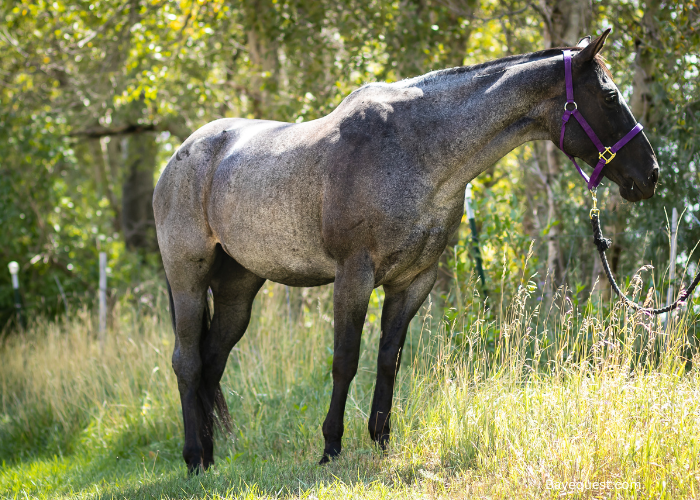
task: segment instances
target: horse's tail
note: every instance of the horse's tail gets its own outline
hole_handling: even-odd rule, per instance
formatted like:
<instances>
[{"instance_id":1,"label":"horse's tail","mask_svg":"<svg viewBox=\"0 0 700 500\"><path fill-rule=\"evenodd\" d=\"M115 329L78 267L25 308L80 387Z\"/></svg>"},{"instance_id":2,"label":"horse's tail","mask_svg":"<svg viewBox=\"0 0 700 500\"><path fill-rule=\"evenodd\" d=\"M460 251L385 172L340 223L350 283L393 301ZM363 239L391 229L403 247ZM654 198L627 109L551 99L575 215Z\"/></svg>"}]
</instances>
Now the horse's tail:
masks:
<instances>
[{"instance_id":1,"label":"horse's tail","mask_svg":"<svg viewBox=\"0 0 700 500\"><path fill-rule=\"evenodd\" d=\"M215 410L219 418L214 422L217 422L221 431L230 434L232 431L231 419L229 411L220 383L218 383L214 392L214 401L209 400L206 396L202 398L202 402L207 413L212 414ZM205 295L204 308L202 317L201 334L201 340L205 339L209 334L211 328L212 312L209 301L211 294L209 287Z\"/></svg>"},{"instance_id":2,"label":"horse's tail","mask_svg":"<svg viewBox=\"0 0 700 500\"><path fill-rule=\"evenodd\" d=\"M214 393L214 402L206 401L207 411L211 412L212 406L218 415L218 423L221 431L230 434L232 431L231 419L229 411L220 383L218 383ZM202 320L201 337L203 340L209 333L211 326L212 315L209 300L211 291L208 287L206 294L204 311Z\"/></svg>"},{"instance_id":3,"label":"horse's tail","mask_svg":"<svg viewBox=\"0 0 700 500\"><path fill-rule=\"evenodd\" d=\"M214 402L211 401L200 392L200 397L206 413L210 414L213 408L218 414L218 421L223 432L231 433L232 430L230 414L220 384L217 384L214 395ZM205 299L204 311L202 316L201 335L201 339L205 339L209 332L211 325L211 310L209 306L209 290ZM170 313L173 329L176 332L176 319L173 295L169 282L166 277L166 283L168 292Z\"/></svg>"},{"instance_id":4,"label":"horse's tail","mask_svg":"<svg viewBox=\"0 0 700 500\"><path fill-rule=\"evenodd\" d=\"M171 318L173 332L176 332L176 320L174 302L172 291L167 277L166 278L166 284L168 293L169 301L169 310Z\"/></svg>"}]
</instances>

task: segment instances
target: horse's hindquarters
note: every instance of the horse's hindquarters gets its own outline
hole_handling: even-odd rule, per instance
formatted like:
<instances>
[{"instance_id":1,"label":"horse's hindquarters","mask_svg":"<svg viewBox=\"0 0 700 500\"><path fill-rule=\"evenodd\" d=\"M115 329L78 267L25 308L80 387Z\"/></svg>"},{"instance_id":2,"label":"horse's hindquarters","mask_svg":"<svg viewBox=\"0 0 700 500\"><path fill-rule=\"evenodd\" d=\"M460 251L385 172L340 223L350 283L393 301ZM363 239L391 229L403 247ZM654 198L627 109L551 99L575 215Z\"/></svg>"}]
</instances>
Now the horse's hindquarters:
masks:
<instances>
[{"instance_id":1,"label":"horse's hindquarters","mask_svg":"<svg viewBox=\"0 0 700 500\"><path fill-rule=\"evenodd\" d=\"M214 236L228 254L248 270L265 279L295 286L314 286L331 282L335 277L336 264L324 248L321 231L321 209L322 177L319 172L318 159L323 153L319 144L304 145L298 138L299 132L295 131L295 145L291 145L287 129L265 129L239 146L234 146L217 167L211 183L211 192L207 206L208 221Z\"/></svg>"}]
</instances>

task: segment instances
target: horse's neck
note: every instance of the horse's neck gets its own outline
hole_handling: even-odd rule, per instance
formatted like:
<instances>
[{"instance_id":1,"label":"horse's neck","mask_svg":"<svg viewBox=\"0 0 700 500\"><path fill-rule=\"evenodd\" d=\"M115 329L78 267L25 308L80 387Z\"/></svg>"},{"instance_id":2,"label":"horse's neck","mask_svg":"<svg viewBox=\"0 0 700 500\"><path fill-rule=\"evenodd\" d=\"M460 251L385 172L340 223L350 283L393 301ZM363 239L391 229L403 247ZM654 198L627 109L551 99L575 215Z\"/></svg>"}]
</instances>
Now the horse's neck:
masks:
<instances>
[{"instance_id":1,"label":"horse's neck","mask_svg":"<svg viewBox=\"0 0 700 500\"><path fill-rule=\"evenodd\" d=\"M545 102L563 91L563 80L557 76L554 57L509 66L505 71L503 67L486 68L479 72L447 74L422 85L424 109L417 110L426 126L420 139L425 158L434 181L448 197L461 195L466 184L516 147L530 140L551 138L545 127L548 120L542 115L548 111Z\"/></svg>"}]
</instances>

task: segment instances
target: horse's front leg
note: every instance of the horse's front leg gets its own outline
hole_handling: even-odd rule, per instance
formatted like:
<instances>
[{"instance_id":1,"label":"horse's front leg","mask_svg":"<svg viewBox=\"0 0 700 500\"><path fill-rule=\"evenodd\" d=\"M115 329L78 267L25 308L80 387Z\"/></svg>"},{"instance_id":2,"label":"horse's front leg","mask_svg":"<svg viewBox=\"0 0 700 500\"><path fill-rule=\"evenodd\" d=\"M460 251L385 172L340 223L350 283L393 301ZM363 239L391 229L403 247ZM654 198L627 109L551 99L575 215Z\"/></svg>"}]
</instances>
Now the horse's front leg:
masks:
<instances>
[{"instance_id":1,"label":"horse's front leg","mask_svg":"<svg viewBox=\"0 0 700 500\"><path fill-rule=\"evenodd\" d=\"M320 463L324 464L340 454L342 437L344 429L344 412L350 384L356 373L358 365L361 335L369 300L374 286L374 278L373 265L368 252L360 251L337 266L334 288L334 348L332 374L333 378L333 389L330 407L322 428L325 441L324 453Z\"/></svg>"},{"instance_id":2,"label":"horse's front leg","mask_svg":"<svg viewBox=\"0 0 700 500\"><path fill-rule=\"evenodd\" d=\"M377 378L368 425L371 438L385 451L390 434L390 414L392 405L394 385L401 360L401 355L409 324L428 295L435 282L437 274L437 264L418 275L408 287L395 289L388 285L384 286L385 300L382 312L381 324L382 334L380 342L377 365Z\"/></svg>"}]
</instances>

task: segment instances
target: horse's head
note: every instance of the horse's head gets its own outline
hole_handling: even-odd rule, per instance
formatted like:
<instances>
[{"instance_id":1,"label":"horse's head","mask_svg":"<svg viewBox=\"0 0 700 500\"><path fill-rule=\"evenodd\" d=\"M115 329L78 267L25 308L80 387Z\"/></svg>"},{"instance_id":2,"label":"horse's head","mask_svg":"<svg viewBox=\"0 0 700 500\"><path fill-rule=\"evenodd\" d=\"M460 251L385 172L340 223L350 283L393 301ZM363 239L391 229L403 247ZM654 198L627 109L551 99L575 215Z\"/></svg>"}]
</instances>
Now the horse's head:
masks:
<instances>
[{"instance_id":1,"label":"horse's head","mask_svg":"<svg viewBox=\"0 0 700 500\"><path fill-rule=\"evenodd\" d=\"M609 147L614 145L628 133L637 123L628 106L612 79L599 54L610 31L606 30L601 36L589 43L584 39L579 44L580 50L574 52L572 59L572 75L575 101L578 107L578 112L583 116L604 146ZM621 195L624 199L634 202L653 196L659 173L658 163L654 152L646 136L641 132L636 135L616 153L615 157L602 170L603 175L617 184ZM599 160L599 152L590 137L576 120L570 119L567 125L563 143L565 153L582 159L591 166L595 166ZM561 127L561 118L567 98L563 94L557 105L559 121L557 127ZM559 128L557 128L557 135L555 143L559 144Z\"/></svg>"}]
</instances>

